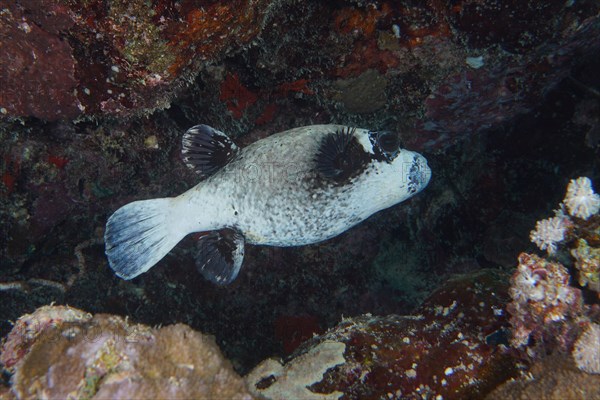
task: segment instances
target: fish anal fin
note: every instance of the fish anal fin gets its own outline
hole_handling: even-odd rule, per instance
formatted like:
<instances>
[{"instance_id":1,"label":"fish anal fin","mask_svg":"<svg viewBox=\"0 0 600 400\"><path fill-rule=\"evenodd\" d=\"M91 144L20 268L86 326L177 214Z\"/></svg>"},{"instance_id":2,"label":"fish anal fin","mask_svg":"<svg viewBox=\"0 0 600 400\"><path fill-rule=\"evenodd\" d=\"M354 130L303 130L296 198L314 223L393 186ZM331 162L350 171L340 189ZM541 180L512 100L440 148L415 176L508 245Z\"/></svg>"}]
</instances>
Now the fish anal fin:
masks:
<instances>
[{"instance_id":1,"label":"fish anal fin","mask_svg":"<svg viewBox=\"0 0 600 400\"><path fill-rule=\"evenodd\" d=\"M238 153L239 149L231 139L226 134L207 125L196 125L186 131L182 139L182 156L183 160L187 166L205 178L213 174L230 162L235 156Z\"/></svg>"},{"instance_id":2,"label":"fish anal fin","mask_svg":"<svg viewBox=\"0 0 600 400\"><path fill-rule=\"evenodd\" d=\"M196 266L205 279L219 285L227 285L234 281L238 274L242 264L244 256L244 248L245 240L243 235L236 230L227 228L216 231L212 231L199 239L197 246L196 261Z\"/></svg>"}]
</instances>

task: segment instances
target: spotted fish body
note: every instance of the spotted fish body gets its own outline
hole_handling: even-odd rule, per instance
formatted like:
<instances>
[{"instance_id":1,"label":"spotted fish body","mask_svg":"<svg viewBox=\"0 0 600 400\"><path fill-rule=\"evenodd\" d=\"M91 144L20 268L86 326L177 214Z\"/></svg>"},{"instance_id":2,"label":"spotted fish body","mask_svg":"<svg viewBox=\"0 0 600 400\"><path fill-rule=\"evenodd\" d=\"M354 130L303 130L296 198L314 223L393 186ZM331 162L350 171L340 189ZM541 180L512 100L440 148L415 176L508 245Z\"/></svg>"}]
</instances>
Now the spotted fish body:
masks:
<instances>
[{"instance_id":1,"label":"spotted fish body","mask_svg":"<svg viewBox=\"0 0 600 400\"><path fill-rule=\"evenodd\" d=\"M235 279L242 263L244 243L274 246L295 246L312 244L337 236L377 212L407 199L423 189L429 181L431 172L424 157L417 153L400 148L389 134L337 125L316 125L297 128L276 134L239 149L223 133L201 124L190 129L184 138L183 159L205 177L199 184L176 198L148 200L131 203L121 208L109 219L105 236L107 257L111 266L121 278L130 279L148 270L186 235L193 232L214 231L197 253L198 266L204 276L216 283L228 283Z\"/></svg>"}]
</instances>

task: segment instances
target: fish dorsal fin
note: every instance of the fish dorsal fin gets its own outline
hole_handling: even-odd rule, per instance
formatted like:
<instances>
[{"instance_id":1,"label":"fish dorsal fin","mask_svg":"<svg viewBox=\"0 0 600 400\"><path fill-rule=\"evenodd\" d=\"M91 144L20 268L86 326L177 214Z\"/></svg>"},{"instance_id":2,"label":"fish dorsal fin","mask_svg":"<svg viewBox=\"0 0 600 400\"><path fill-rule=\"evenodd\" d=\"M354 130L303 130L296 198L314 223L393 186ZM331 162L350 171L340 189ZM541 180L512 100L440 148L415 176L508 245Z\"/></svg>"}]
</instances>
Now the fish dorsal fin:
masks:
<instances>
[{"instance_id":1,"label":"fish dorsal fin","mask_svg":"<svg viewBox=\"0 0 600 400\"><path fill-rule=\"evenodd\" d=\"M207 125L196 125L186 131L182 140L182 154L183 160L187 166L205 178L213 174L232 160L240 150L226 134Z\"/></svg>"},{"instance_id":2,"label":"fish dorsal fin","mask_svg":"<svg viewBox=\"0 0 600 400\"><path fill-rule=\"evenodd\" d=\"M343 183L362 172L366 167L370 160L369 154L363 148L354 135L356 128L344 128L328 134L323 138L315 157L316 167L321 176L329 180L339 183Z\"/></svg>"},{"instance_id":3,"label":"fish dorsal fin","mask_svg":"<svg viewBox=\"0 0 600 400\"><path fill-rule=\"evenodd\" d=\"M243 235L238 231L233 229L226 228L218 231L212 231L198 241L198 250L196 254L196 265L200 273L208 280L219 285L226 285L234 281L238 274L242 264L244 256L244 246L245 240Z\"/></svg>"}]
</instances>

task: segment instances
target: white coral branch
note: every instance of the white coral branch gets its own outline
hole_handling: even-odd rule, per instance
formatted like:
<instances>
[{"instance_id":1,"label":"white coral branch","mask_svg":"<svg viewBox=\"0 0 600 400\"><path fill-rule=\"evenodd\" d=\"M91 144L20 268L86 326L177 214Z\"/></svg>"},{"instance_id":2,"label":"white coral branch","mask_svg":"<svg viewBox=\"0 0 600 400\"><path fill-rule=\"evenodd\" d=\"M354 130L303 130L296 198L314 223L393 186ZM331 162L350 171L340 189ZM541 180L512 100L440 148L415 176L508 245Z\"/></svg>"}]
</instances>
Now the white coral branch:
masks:
<instances>
[{"instance_id":1,"label":"white coral branch","mask_svg":"<svg viewBox=\"0 0 600 400\"><path fill-rule=\"evenodd\" d=\"M556 250L558 243L564 240L564 235L567 228L566 218L558 216L552 218L541 220L536 223L536 228L530 232L530 240L534 243L542 250L547 250L548 254L553 254Z\"/></svg>"},{"instance_id":2,"label":"white coral branch","mask_svg":"<svg viewBox=\"0 0 600 400\"><path fill-rule=\"evenodd\" d=\"M564 201L570 215L587 220L591 216L597 213L600 209L600 195L594 193L591 180L586 177L579 177L581 178L571 180L567 188L567 192Z\"/></svg>"}]
</instances>

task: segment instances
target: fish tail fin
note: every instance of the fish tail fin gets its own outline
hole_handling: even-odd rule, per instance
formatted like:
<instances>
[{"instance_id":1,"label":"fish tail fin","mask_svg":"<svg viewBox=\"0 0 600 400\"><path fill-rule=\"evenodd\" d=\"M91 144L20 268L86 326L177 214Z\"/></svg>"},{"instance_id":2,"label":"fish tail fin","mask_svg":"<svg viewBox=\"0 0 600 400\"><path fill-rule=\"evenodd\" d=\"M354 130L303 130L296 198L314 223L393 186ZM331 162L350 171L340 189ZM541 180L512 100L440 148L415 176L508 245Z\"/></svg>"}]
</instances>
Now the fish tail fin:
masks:
<instances>
[{"instance_id":1,"label":"fish tail fin","mask_svg":"<svg viewBox=\"0 0 600 400\"><path fill-rule=\"evenodd\" d=\"M166 198L157 199L137 201L128 204L120 208L108 219L104 236L105 242L105 250L110 266L117 276L127 280L131 279L147 271L166 255L188 232L182 232L176 221L171 218L174 205L174 199Z\"/></svg>"}]
</instances>

